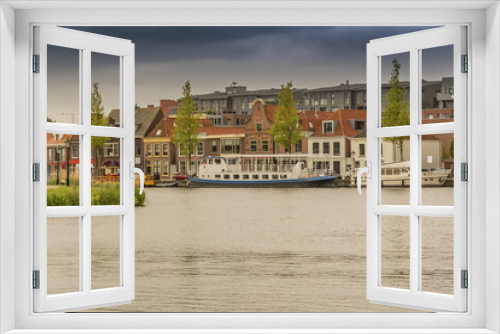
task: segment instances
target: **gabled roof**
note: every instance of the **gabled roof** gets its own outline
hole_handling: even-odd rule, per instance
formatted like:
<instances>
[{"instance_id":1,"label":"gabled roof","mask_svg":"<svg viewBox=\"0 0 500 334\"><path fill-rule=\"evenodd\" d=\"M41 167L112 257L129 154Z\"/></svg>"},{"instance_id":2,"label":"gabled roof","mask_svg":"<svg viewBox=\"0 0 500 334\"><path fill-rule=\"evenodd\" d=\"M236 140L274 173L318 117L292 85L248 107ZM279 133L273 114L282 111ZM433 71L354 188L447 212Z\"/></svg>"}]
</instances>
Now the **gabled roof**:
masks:
<instances>
[{"instance_id":1,"label":"gabled roof","mask_svg":"<svg viewBox=\"0 0 500 334\"><path fill-rule=\"evenodd\" d=\"M47 133L47 138L46 136L47 141L47 145L62 145L62 146L66 145L65 141L69 138L70 141L72 142L79 141L79 136L77 135L71 135L65 134L60 136L58 141L57 139L56 141L56 135L52 133Z\"/></svg>"},{"instance_id":2,"label":"gabled roof","mask_svg":"<svg viewBox=\"0 0 500 334\"><path fill-rule=\"evenodd\" d=\"M135 126L136 124L135 137L138 138L145 137L148 130L151 126L153 121L158 117L158 113L162 113L161 107L148 107L144 108L140 107L136 107L135 118ZM113 109L109 114L108 118L114 119L116 125L120 124L120 109Z\"/></svg>"}]
</instances>

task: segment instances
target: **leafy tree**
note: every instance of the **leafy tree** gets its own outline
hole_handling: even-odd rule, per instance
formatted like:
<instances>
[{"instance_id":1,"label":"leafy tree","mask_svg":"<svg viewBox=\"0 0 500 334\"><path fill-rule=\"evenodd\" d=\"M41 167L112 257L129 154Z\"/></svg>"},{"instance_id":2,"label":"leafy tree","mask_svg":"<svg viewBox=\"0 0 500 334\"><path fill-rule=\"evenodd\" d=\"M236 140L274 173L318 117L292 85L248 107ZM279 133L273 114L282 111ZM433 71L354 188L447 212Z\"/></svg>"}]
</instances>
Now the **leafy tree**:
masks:
<instances>
[{"instance_id":1,"label":"leafy tree","mask_svg":"<svg viewBox=\"0 0 500 334\"><path fill-rule=\"evenodd\" d=\"M93 90L91 94L91 125L98 126L107 126L109 122L108 118L104 114L104 107L102 103L102 97L98 90L99 88L99 83L93 83ZM100 170L100 156L99 151L110 138L106 137L91 136L91 148L96 150L97 161L96 176L99 176Z\"/></svg>"},{"instance_id":2,"label":"leafy tree","mask_svg":"<svg viewBox=\"0 0 500 334\"><path fill-rule=\"evenodd\" d=\"M449 157L454 158L454 138L452 138L452 139L449 146L449 154L448 152Z\"/></svg>"},{"instance_id":3,"label":"leafy tree","mask_svg":"<svg viewBox=\"0 0 500 334\"><path fill-rule=\"evenodd\" d=\"M274 141L280 146L284 146L286 151L287 152L291 152L291 146L298 144L302 141L303 136L302 127L299 122L300 120L296 111L292 91L292 82L288 82L286 85L282 85L278 98L278 107L274 117L274 123L269 132L274 138Z\"/></svg>"},{"instance_id":4,"label":"leafy tree","mask_svg":"<svg viewBox=\"0 0 500 334\"><path fill-rule=\"evenodd\" d=\"M53 120L49 117L47 117L47 122L56 122Z\"/></svg>"},{"instance_id":5,"label":"leafy tree","mask_svg":"<svg viewBox=\"0 0 500 334\"><path fill-rule=\"evenodd\" d=\"M197 112L191 89L190 81L187 81L183 87L183 96L180 100L180 104L178 108L177 115L175 122L173 134L173 140L174 144L178 144L182 154L188 158L188 174L191 175L191 156L196 152L197 146L200 141L198 137L198 128L201 124L200 120L201 116L201 113Z\"/></svg>"},{"instance_id":6,"label":"leafy tree","mask_svg":"<svg viewBox=\"0 0 500 334\"><path fill-rule=\"evenodd\" d=\"M404 126L410 124L410 116L409 105L405 98L407 91L404 87L400 87L399 74L401 66L396 58L392 62L393 66L390 82L391 88L387 94L387 103L382 115L382 126L385 127ZM392 137L384 139L396 145L400 149L401 161L403 156L403 144L405 137Z\"/></svg>"}]
</instances>

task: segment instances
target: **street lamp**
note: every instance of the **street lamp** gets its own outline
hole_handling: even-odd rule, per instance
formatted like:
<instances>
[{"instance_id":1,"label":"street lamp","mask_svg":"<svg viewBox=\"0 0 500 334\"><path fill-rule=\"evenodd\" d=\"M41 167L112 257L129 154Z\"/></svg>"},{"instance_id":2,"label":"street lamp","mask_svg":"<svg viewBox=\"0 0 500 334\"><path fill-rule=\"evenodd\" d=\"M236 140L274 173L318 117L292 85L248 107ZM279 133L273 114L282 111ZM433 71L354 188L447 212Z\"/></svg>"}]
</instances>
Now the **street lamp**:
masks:
<instances>
[{"instance_id":1,"label":"street lamp","mask_svg":"<svg viewBox=\"0 0 500 334\"><path fill-rule=\"evenodd\" d=\"M70 169L69 162L69 158L70 154L69 153L70 147L70 143L69 136L66 141L65 140L67 151L67 179L66 183L68 187L70 185L69 176L69 167Z\"/></svg>"}]
</instances>

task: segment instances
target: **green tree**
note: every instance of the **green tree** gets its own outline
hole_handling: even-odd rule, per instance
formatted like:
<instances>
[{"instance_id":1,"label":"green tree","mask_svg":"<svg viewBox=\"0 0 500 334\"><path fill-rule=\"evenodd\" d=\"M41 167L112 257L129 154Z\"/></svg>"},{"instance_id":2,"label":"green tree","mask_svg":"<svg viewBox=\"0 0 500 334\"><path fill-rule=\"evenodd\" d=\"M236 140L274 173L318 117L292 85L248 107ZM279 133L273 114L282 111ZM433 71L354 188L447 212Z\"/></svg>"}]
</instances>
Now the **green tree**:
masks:
<instances>
[{"instance_id":1,"label":"green tree","mask_svg":"<svg viewBox=\"0 0 500 334\"><path fill-rule=\"evenodd\" d=\"M99 91L99 83L93 83L93 89L91 93L91 125L98 126L107 126L109 122L108 118L104 115L104 107L102 103L102 97ZM96 150L97 163L96 172L96 178L100 173L100 155L99 150L111 139L107 137L103 137L91 136L91 148Z\"/></svg>"},{"instance_id":2,"label":"green tree","mask_svg":"<svg viewBox=\"0 0 500 334\"><path fill-rule=\"evenodd\" d=\"M274 123L269 132L274 138L274 141L280 146L284 146L286 152L291 152L291 146L298 144L302 141L303 136L302 127L299 122L300 120L296 111L292 91L292 82L288 82L286 85L282 85L278 98L278 107L274 117Z\"/></svg>"},{"instance_id":3,"label":"green tree","mask_svg":"<svg viewBox=\"0 0 500 334\"><path fill-rule=\"evenodd\" d=\"M201 113L197 112L191 89L190 81L187 81L183 87L183 96L180 100L180 104L178 108L177 115L175 122L173 134L173 140L174 144L178 144L182 154L188 158L188 175L191 175L191 156L196 152L197 146L200 141L198 137L198 128L201 124L200 120L201 116Z\"/></svg>"},{"instance_id":4,"label":"green tree","mask_svg":"<svg viewBox=\"0 0 500 334\"><path fill-rule=\"evenodd\" d=\"M408 102L405 97L407 93L407 89L400 87L399 74L401 66L396 58L392 60L393 68L391 74L390 84L391 88L387 94L387 103L382 115L382 126L385 127L404 126L410 124L410 114ZM401 159L402 161L403 153L403 144L405 137L392 137L384 139L394 144L399 148Z\"/></svg>"},{"instance_id":5,"label":"green tree","mask_svg":"<svg viewBox=\"0 0 500 334\"><path fill-rule=\"evenodd\" d=\"M454 138L452 138L452 139L449 146L449 154L448 152L449 157L454 158Z\"/></svg>"},{"instance_id":6,"label":"green tree","mask_svg":"<svg viewBox=\"0 0 500 334\"><path fill-rule=\"evenodd\" d=\"M47 117L47 122L56 122L53 120L49 117Z\"/></svg>"}]
</instances>

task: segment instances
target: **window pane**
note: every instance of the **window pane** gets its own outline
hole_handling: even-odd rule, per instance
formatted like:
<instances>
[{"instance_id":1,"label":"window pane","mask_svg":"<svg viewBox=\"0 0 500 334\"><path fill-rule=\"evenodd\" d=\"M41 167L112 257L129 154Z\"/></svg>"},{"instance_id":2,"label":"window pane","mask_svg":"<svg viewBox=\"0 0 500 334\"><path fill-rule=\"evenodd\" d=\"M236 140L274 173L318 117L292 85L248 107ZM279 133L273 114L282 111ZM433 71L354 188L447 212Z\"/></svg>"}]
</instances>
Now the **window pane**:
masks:
<instances>
[{"instance_id":1,"label":"window pane","mask_svg":"<svg viewBox=\"0 0 500 334\"><path fill-rule=\"evenodd\" d=\"M381 205L410 205L410 143L408 137L386 137L381 139L381 145L383 146L381 158L381 168L380 173L381 187ZM356 159L356 168L359 162ZM359 160L363 160L362 156Z\"/></svg>"},{"instance_id":2,"label":"window pane","mask_svg":"<svg viewBox=\"0 0 500 334\"><path fill-rule=\"evenodd\" d=\"M454 165L453 161L454 151L454 133L447 134L425 135L421 137L422 149L422 170L421 174L422 180L422 205L454 206Z\"/></svg>"},{"instance_id":3,"label":"window pane","mask_svg":"<svg viewBox=\"0 0 500 334\"><path fill-rule=\"evenodd\" d=\"M77 206L81 204L80 199L79 183L80 177L79 136L72 135L47 133L47 206Z\"/></svg>"},{"instance_id":4,"label":"window pane","mask_svg":"<svg viewBox=\"0 0 500 334\"><path fill-rule=\"evenodd\" d=\"M91 53L91 62L92 70L91 74L92 92L92 114L91 119L92 125L101 126L120 126L120 57L93 52Z\"/></svg>"},{"instance_id":5,"label":"window pane","mask_svg":"<svg viewBox=\"0 0 500 334\"><path fill-rule=\"evenodd\" d=\"M102 137L93 136L91 139L92 153L92 183L91 194L92 196L91 205L120 205L120 155L120 139L116 138Z\"/></svg>"},{"instance_id":6,"label":"window pane","mask_svg":"<svg viewBox=\"0 0 500 334\"><path fill-rule=\"evenodd\" d=\"M47 122L78 124L80 123L80 81L79 77L80 69L80 50L50 45L47 45Z\"/></svg>"},{"instance_id":7,"label":"window pane","mask_svg":"<svg viewBox=\"0 0 500 334\"><path fill-rule=\"evenodd\" d=\"M55 294L75 292L80 291L80 244L79 240L80 226L80 217L47 217L47 294Z\"/></svg>"},{"instance_id":8,"label":"window pane","mask_svg":"<svg viewBox=\"0 0 500 334\"><path fill-rule=\"evenodd\" d=\"M422 124L449 122L453 122L454 116L454 72L453 74L454 58L453 45L448 45L435 48L425 49L421 50L422 64Z\"/></svg>"},{"instance_id":9,"label":"window pane","mask_svg":"<svg viewBox=\"0 0 500 334\"><path fill-rule=\"evenodd\" d=\"M410 91L409 52L404 53L389 55L381 57L381 110L382 114L381 121L381 127L405 126L410 124L410 110L409 97Z\"/></svg>"},{"instance_id":10,"label":"window pane","mask_svg":"<svg viewBox=\"0 0 500 334\"><path fill-rule=\"evenodd\" d=\"M92 238L91 243L92 269L92 289L98 289L116 287L120 287L120 234L121 216L92 216L91 219L92 224L91 229L91 234Z\"/></svg>"},{"instance_id":11,"label":"window pane","mask_svg":"<svg viewBox=\"0 0 500 334\"><path fill-rule=\"evenodd\" d=\"M381 226L381 286L394 288L409 289L410 285L410 221L409 217L403 216L381 216Z\"/></svg>"},{"instance_id":12,"label":"window pane","mask_svg":"<svg viewBox=\"0 0 500 334\"><path fill-rule=\"evenodd\" d=\"M454 229L454 219L450 217L421 217L422 253L422 291L450 294L454 293L453 289L454 279L454 247L453 243Z\"/></svg>"}]
</instances>

